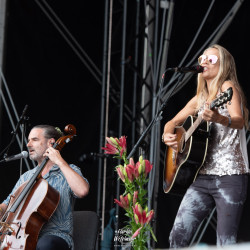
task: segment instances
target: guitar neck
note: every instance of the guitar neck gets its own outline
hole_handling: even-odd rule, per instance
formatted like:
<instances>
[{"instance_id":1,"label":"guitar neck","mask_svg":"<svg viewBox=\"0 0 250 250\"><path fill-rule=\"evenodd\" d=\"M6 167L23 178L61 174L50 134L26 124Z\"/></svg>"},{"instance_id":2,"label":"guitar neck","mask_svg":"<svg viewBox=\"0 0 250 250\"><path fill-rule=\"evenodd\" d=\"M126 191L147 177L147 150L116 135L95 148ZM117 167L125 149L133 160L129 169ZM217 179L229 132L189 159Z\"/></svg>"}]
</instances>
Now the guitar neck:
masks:
<instances>
[{"instance_id":1,"label":"guitar neck","mask_svg":"<svg viewBox=\"0 0 250 250\"><path fill-rule=\"evenodd\" d=\"M185 142L187 142L187 141L197 128L200 124L202 121L203 120L201 115L199 115L193 124L186 132L185 137ZM214 109L216 101L217 100L213 101L210 105L210 108L211 110Z\"/></svg>"},{"instance_id":2,"label":"guitar neck","mask_svg":"<svg viewBox=\"0 0 250 250\"><path fill-rule=\"evenodd\" d=\"M190 125L190 128L186 131L185 138L185 142L187 142L187 141L192 135L197 128L200 124L202 121L202 117L200 114L195 121L191 127Z\"/></svg>"}]
</instances>

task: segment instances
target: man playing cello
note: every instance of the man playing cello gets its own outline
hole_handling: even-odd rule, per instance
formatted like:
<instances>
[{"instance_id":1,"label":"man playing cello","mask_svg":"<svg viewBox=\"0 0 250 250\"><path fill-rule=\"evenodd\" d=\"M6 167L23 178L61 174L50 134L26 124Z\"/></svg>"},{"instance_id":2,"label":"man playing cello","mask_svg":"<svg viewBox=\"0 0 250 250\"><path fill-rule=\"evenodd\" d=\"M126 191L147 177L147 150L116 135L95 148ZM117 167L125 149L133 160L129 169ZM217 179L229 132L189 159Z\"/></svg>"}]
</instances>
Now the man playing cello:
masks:
<instances>
[{"instance_id":1,"label":"man playing cello","mask_svg":"<svg viewBox=\"0 0 250 250\"><path fill-rule=\"evenodd\" d=\"M27 145L30 159L38 162L38 166L33 169L28 171L21 176L15 186L10 195L0 205L0 217L2 217L8 207L11 197L15 192L24 182L29 181L46 158L48 159L45 166L40 174L42 178L46 180L51 187L58 191L60 195L60 199L55 211L47 223L44 224L41 230L37 244L33 249L42 250L66 250L73 249L74 247L72 236L73 230L73 221L72 214L75 198L82 198L88 194L89 190L89 185L87 180L83 176L79 168L72 164L69 165L62 157L59 151L51 146L62 136L62 132L58 129L49 125L39 125L32 128L28 137L28 143Z\"/></svg>"}]
</instances>

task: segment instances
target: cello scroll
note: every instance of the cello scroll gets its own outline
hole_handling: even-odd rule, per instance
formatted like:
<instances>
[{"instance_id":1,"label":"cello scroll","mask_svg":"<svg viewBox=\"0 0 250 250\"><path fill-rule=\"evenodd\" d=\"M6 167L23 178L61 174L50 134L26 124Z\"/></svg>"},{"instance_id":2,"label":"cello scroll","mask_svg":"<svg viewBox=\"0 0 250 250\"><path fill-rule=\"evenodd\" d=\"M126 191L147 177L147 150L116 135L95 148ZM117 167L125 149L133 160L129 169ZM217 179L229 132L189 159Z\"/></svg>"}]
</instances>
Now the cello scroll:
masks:
<instances>
[{"instance_id":1,"label":"cello scroll","mask_svg":"<svg viewBox=\"0 0 250 250\"><path fill-rule=\"evenodd\" d=\"M76 129L74 125L70 124L66 126L64 130L67 135L60 137L56 142L53 147L58 150L60 151L65 145L67 143L73 140L74 136L76 136Z\"/></svg>"}]
</instances>

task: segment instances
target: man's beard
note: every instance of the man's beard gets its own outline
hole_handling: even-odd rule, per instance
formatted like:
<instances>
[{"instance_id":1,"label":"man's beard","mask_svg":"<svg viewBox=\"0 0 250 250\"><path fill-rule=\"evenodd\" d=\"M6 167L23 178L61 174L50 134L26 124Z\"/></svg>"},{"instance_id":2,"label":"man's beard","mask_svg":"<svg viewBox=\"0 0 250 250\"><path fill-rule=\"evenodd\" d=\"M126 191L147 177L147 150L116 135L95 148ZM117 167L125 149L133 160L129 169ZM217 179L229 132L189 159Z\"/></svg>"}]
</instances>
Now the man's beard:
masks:
<instances>
[{"instance_id":1,"label":"man's beard","mask_svg":"<svg viewBox=\"0 0 250 250\"><path fill-rule=\"evenodd\" d=\"M30 160L36 161L40 161L38 160L42 158L42 157L38 155L36 153L32 155L29 155Z\"/></svg>"}]
</instances>

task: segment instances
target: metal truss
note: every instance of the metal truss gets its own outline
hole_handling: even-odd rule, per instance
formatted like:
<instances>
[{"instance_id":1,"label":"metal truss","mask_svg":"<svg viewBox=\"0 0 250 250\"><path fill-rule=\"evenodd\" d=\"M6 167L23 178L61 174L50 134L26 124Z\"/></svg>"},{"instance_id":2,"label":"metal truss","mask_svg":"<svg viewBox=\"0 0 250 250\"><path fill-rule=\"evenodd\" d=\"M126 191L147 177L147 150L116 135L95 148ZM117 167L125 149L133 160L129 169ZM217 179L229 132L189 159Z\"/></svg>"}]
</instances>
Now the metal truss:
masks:
<instances>
[{"instance_id":1,"label":"metal truss","mask_svg":"<svg viewBox=\"0 0 250 250\"><path fill-rule=\"evenodd\" d=\"M170 98L183 88L192 76L191 72L180 79L181 73L174 73L170 80L165 84L162 83L162 74L167 67L168 50L173 22L174 1L163 1L155 0L153 1L137 1L132 8L137 10L127 16L127 10L129 7L127 1L119 2L120 11L114 8L112 13L121 13L120 17L122 21L116 21L112 28L116 32L121 29L122 37L120 44L120 49L114 52L119 53L121 69L115 72L121 77L120 86L120 108L118 113L119 121L118 136L133 134L131 147L145 130L157 113L162 103ZM157 202L159 183L159 172L160 166L163 162L164 154L160 149L160 140L162 131L160 121L161 117L158 117L150 132L144 140L142 145L140 145L139 152L149 159L153 163L154 167L150 177L148 188L148 207L157 211ZM212 0L198 30L191 43L179 66L189 66L195 63L197 56L207 47L211 44L217 43L230 24L241 5L243 1L236 1L230 10L212 33L208 35L208 39L194 52L194 46L209 15L213 10L215 0ZM125 126L129 120L124 119L122 105L125 105L124 98L124 88L127 84L131 68L134 69L134 84L135 89L131 87L130 90L133 90L133 100L137 100L130 109L128 103L128 110L132 117L133 125L128 127ZM131 39L134 43L134 58L126 64L128 56L127 57L130 44L123 42L127 40L126 33L132 32L127 30L127 20L132 18L131 14L133 14L135 19L133 29L136 38ZM105 114L107 116L114 112L114 109ZM115 42L114 35L112 35L112 46ZM114 83L111 79L110 86L114 87ZM127 69L126 74L124 74L125 70L125 65ZM139 44L142 49L138 51ZM113 57L114 50L110 53ZM119 189L117 189L117 195L119 195ZM138 109L138 103L140 103L140 107ZM111 60L111 69L112 67L112 58ZM189 61L186 60L191 57Z\"/></svg>"},{"instance_id":2,"label":"metal truss","mask_svg":"<svg viewBox=\"0 0 250 250\"><path fill-rule=\"evenodd\" d=\"M168 64L169 45L171 40L175 2L174 0L153 0L149 1L143 0L132 1L122 0L115 1L111 0L105 0L104 16L103 61L102 69L98 68L69 30L48 3L44 0L35 0L36 4L47 17L56 29L96 80L102 89L100 101L101 105L99 153L103 153L100 147L104 146L106 136L118 136L127 135L128 149L131 150L141 135L147 128L158 112L163 102L167 100L180 91L191 78L193 74L187 74L180 80L180 73L175 73L166 83L164 74ZM134 155L135 159L141 153L153 163L154 167L149 177L148 194L148 207L155 210L157 219L157 201L159 185L159 173L160 165L163 164L164 152L161 151L160 144L162 129L159 115L148 134L139 146L137 154ZM224 32L230 24L243 1L238 0L222 21L199 49L191 53L206 20L213 8L215 0L212 0L205 16L185 55L178 66L191 66L199 54L210 44L217 43ZM98 179L97 212L102 222L102 237L105 221L105 217L107 206L106 201L107 193L106 188L107 182L108 162L107 158L100 158L98 162ZM118 198L121 192L119 180L116 184L115 193L112 198ZM0 11L0 43L3 41L2 16ZM116 205L116 227L119 227L119 207ZM0 0L1 11L7 0ZM3 46L0 44L0 61L2 58ZM156 220L152 226L156 231ZM152 247L149 241L148 248ZM115 176L113 183L117 180Z\"/></svg>"},{"instance_id":3,"label":"metal truss","mask_svg":"<svg viewBox=\"0 0 250 250\"><path fill-rule=\"evenodd\" d=\"M0 0L0 67L2 67L3 61L4 42L5 28L6 11L6 0Z\"/></svg>"},{"instance_id":4,"label":"metal truss","mask_svg":"<svg viewBox=\"0 0 250 250\"><path fill-rule=\"evenodd\" d=\"M1 115L2 113L2 108L3 110L2 103L7 113L13 131L15 131L16 127L15 122L19 123L19 118L11 93L4 75L3 69L4 63L4 49L5 33L5 29L7 6L7 1L5 0L0 0L0 105ZM18 145L21 151L23 150L24 143L28 144L27 143L27 140L24 135L25 131L24 132L25 129L23 125L15 132L17 132L16 137ZM30 165L27 159L25 157L24 161L26 166L28 170L30 169ZM21 176L23 170L22 167L22 161L20 161L20 174ZM2 158L2 154L8 152L4 151L0 152ZM32 162L34 168L35 164L32 160ZM21 133L21 137L19 134L17 133ZM8 150L8 148L5 149Z\"/></svg>"}]
</instances>

